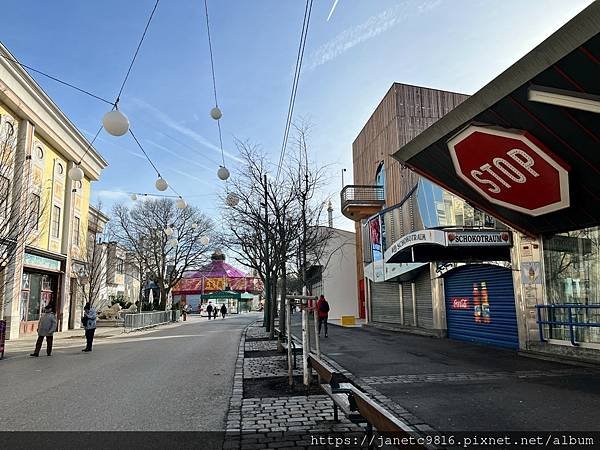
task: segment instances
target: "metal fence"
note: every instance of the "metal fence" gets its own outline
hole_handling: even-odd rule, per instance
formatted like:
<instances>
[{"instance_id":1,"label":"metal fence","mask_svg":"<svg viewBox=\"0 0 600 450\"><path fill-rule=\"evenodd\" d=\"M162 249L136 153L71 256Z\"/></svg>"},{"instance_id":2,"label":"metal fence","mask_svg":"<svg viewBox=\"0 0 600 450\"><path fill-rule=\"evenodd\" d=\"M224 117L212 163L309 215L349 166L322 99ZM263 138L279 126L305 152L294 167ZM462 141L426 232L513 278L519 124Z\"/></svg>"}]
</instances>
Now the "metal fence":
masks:
<instances>
[{"instance_id":1,"label":"metal fence","mask_svg":"<svg viewBox=\"0 0 600 450\"><path fill-rule=\"evenodd\" d=\"M573 346L578 346L580 341L594 342L589 336L592 329L600 329L600 305L594 305L570 304L559 304L536 305L537 313L537 322L539 329L540 340L547 343L547 339L563 339L568 337ZM547 333L543 332L546 325L547 327ZM600 333L595 333L597 337Z\"/></svg>"},{"instance_id":2,"label":"metal fence","mask_svg":"<svg viewBox=\"0 0 600 450\"><path fill-rule=\"evenodd\" d=\"M124 320L124 331L127 332L152 327L154 326L179 321L180 311L173 310L175 311L166 311L146 312L134 314L126 314Z\"/></svg>"}]
</instances>

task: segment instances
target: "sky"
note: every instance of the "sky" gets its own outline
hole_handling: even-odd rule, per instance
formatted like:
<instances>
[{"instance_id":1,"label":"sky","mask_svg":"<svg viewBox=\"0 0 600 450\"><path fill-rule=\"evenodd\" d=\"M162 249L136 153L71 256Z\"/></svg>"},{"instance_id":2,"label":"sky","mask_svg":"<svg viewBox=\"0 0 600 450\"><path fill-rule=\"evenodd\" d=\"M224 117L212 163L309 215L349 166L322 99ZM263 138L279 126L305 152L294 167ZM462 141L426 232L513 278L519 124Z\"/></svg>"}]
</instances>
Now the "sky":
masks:
<instances>
[{"instance_id":1,"label":"sky","mask_svg":"<svg viewBox=\"0 0 600 450\"><path fill-rule=\"evenodd\" d=\"M294 115L313 124L308 148L313 163L327 167L327 181L322 191L323 201L332 198L335 226L353 231L353 223L340 215L339 198L344 167L346 185L352 182L352 143L394 81L469 94L473 94L590 4L591 0L314 0ZM217 125L208 113L214 104L203 0L161 0L121 98L120 108L129 118L133 130L167 181L188 201L218 221L225 184L215 176L221 161ZM219 104L223 114L221 121L226 166L234 173L241 166L234 140L245 140L261 146L275 163L279 159L305 4L303 0L208 0ZM4 2L0 19L0 39L21 62L112 100L116 96L155 0L114 0L92 1L70 0L29 0L25 2ZM128 192L158 193L154 187L156 174L129 136L113 137L102 131L94 146L109 164L92 188L94 203L101 202L105 211L118 202L131 203ZM32 75L78 128L91 139L99 127L107 105L40 76Z\"/></svg>"}]
</instances>

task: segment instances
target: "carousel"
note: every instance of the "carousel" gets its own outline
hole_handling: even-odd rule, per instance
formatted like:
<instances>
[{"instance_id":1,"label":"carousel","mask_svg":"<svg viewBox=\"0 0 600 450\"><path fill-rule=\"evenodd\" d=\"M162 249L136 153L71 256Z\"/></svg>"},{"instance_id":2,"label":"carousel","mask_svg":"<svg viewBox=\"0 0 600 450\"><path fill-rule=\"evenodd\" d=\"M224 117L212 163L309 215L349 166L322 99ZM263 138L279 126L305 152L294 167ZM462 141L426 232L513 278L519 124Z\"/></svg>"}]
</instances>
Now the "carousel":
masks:
<instances>
[{"instance_id":1,"label":"carousel","mask_svg":"<svg viewBox=\"0 0 600 450\"><path fill-rule=\"evenodd\" d=\"M225 304L229 313L235 313L247 312L258 307L259 297L263 290L263 283L259 278L244 272L226 263L224 254L217 250L211 257L211 262L198 270L185 272L180 282L173 288L173 302L190 306L192 313L203 313L209 303L218 308Z\"/></svg>"}]
</instances>

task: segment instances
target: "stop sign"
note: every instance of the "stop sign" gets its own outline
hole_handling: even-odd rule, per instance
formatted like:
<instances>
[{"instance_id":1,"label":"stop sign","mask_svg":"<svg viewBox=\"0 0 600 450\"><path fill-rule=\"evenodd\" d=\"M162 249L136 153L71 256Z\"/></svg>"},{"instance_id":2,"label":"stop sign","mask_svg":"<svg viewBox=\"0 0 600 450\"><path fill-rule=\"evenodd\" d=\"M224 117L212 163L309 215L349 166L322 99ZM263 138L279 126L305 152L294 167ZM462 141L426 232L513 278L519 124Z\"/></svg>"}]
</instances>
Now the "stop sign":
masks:
<instances>
[{"instance_id":1,"label":"stop sign","mask_svg":"<svg viewBox=\"0 0 600 450\"><path fill-rule=\"evenodd\" d=\"M525 131L481 125L470 125L448 141L448 146L457 175L470 186L492 203L533 216L543 215L569 206L568 165L554 155L537 139Z\"/></svg>"}]
</instances>

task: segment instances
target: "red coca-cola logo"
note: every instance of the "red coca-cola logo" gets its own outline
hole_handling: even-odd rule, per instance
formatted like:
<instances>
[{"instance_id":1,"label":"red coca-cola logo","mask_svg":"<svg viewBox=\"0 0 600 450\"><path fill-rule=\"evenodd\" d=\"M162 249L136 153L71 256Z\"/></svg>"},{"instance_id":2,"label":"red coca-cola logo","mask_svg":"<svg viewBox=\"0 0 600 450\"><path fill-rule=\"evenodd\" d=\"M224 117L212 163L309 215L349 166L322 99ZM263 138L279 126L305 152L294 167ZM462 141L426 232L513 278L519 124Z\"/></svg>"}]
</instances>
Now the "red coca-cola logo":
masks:
<instances>
[{"instance_id":1,"label":"red coca-cola logo","mask_svg":"<svg viewBox=\"0 0 600 450\"><path fill-rule=\"evenodd\" d=\"M464 310L469 309L469 299L465 297L455 297L451 298L451 309L459 309Z\"/></svg>"},{"instance_id":2,"label":"red coca-cola logo","mask_svg":"<svg viewBox=\"0 0 600 450\"><path fill-rule=\"evenodd\" d=\"M449 233L447 237L448 237L448 240L452 242L453 241L455 240L456 236L456 234L454 233Z\"/></svg>"},{"instance_id":3,"label":"red coca-cola logo","mask_svg":"<svg viewBox=\"0 0 600 450\"><path fill-rule=\"evenodd\" d=\"M504 232L504 233L501 234L501 239L505 242L507 242L509 239L509 234Z\"/></svg>"}]
</instances>

